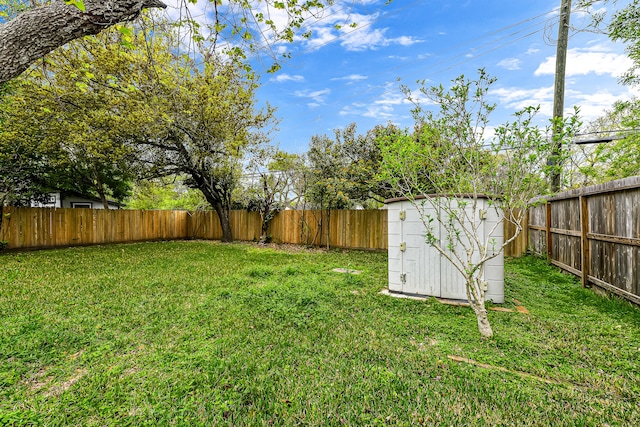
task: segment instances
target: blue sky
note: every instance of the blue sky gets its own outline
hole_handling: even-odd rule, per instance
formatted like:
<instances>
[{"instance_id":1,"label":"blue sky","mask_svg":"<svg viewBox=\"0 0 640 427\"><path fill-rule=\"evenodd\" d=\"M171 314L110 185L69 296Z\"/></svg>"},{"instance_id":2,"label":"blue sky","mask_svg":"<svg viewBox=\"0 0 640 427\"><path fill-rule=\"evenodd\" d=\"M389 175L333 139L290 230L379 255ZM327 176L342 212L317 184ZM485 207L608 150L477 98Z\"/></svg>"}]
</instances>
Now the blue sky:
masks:
<instances>
[{"instance_id":1,"label":"blue sky","mask_svg":"<svg viewBox=\"0 0 640 427\"><path fill-rule=\"evenodd\" d=\"M292 56L275 75L263 73L271 64L269 60L255 61L254 67L261 75L261 87L258 92L259 102L268 102L277 109L279 131L273 133L273 141L286 151L300 153L306 151L311 137L317 134L332 135L333 131L355 121L361 134L379 124L393 123L405 127L412 126L410 107L399 90L400 83L416 88L416 80L426 79L430 84L447 84L460 73L473 78L482 66L497 80L490 93L490 99L499 105L492 117L492 125L504 124L517 109L532 105L540 105L539 125L546 125L552 109L559 0L501 0L436 1L432 0L394 0L389 4L376 0L337 2L322 13L317 21L310 21L305 28L313 30L312 37L289 44L271 46L278 52L289 51ZM584 13L573 12L571 19L572 27L568 58L565 107L570 110L575 105L581 106L582 118L587 121L600 115L618 99L627 99L635 94L633 90L618 83L618 76L630 66L622 45L612 43L605 35L577 30L589 22ZM357 22L355 29L348 26L349 22Z\"/></svg>"}]
</instances>

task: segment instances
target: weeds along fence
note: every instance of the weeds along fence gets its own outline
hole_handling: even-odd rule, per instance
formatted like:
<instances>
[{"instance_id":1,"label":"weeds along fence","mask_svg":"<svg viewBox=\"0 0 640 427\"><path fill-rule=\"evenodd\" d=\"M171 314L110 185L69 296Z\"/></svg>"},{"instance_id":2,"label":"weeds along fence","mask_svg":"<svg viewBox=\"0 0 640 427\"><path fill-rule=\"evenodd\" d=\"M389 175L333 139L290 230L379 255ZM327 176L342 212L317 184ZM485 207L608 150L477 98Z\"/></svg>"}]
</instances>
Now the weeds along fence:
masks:
<instances>
[{"instance_id":1,"label":"weeds along fence","mask_svg":"<svg viewBox=\"0 0 640 427\"><path fill-rule=\"evenodd\" d=\"M534 252L547 257L551 263L581 278L583 286L593 285L640 304L640 276L638 269L640 262L640 177L632 177L599 185L568 191L547 200L547 203L531 208L529 214L529 245Z\"/></svg>"},{"instance_id":2,"label":"weeds along fence","mask_svg":"<svg viewBox=\"0 0 640 427\"><path fill-rule=\"evenodd\" d=\"M32 208L20 208L4 207L0 228L0 241L8 241L8 249L33 249L102 244L160 240L200 239L215 240L222 238L222 231L217 215L210 211L189 212L185 211L156 211ZM387 210L339 210L330 212L314 210L301 211L290 210L279 212L271 222L268 232L273 242L367 250L387 250ZM259 239L261 227L260 217L256 212L231 211L230 216L234 240L250 241ZM505 256L519 256L525 252L527 246L526 233L522 233L519 238L506 248ZM515 230L505 224L505 236L511 236Z\"/></svg>"}]
</instances>

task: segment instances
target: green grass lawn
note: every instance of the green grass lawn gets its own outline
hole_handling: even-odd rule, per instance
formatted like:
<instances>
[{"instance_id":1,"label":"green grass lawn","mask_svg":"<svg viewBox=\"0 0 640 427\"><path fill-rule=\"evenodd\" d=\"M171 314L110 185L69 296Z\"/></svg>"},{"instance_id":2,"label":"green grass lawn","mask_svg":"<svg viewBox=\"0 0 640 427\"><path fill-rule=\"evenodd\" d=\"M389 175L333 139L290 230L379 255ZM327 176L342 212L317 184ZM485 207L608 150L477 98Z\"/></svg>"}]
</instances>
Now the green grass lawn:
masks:
<instances>
[{"instance_id":1,"label":"green grass lawn","mask_svg":"<svg viewBox=\"0 0 640 427\"><path fill-rule=\"evenodd\" d=\"M230 245L211 242L163 242L0 255L0 425L434 425L640 425L640 310L622 301L605 299L582 287L574 280L531 256L506 262L506 307L513 308L515 297L530 313L489 312L496 337L481 341L471 309L444 305L433 299L422 301L394 298L378 294L387 285L386 253L347 252L281 251L242 244ZM358 276L331 272L336 267L362 270ZM450 355L474 360L477 364L453 361Z\"/></svg>"}]
</instances>

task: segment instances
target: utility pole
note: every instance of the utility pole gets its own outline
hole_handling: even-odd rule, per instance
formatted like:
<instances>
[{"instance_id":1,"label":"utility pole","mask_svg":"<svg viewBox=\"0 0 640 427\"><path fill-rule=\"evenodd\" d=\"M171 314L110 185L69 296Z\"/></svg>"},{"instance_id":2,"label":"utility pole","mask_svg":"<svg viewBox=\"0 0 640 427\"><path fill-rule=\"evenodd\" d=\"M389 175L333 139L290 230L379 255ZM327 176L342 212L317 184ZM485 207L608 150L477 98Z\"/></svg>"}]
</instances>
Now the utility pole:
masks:
<instances>
[{"instance_id":1,"label":"utility pole","mask_svg":"<svg viewBox=\"0 0 640 427\"><path fill-rule=\"evenodd\" d=\"M558 37L556 59L556 66L554 92L552 147L551 155L548 161L551 170L550 175L550 185L553 192L559 191L562 166L562 162L561 157L562 153L563 133L563 117L564 103L565 81L566 59L568 44L568 39L571 5L571 0L562 0L558 28Z\"/></svg>"}]
</instances>

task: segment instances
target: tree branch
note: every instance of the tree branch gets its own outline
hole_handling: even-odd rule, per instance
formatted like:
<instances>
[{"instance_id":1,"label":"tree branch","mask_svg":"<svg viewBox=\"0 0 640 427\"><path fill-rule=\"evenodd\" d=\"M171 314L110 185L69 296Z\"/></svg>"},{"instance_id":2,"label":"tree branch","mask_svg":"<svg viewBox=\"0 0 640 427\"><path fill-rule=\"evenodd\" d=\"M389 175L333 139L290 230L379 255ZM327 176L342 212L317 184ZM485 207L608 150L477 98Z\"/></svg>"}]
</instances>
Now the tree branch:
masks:
<instances>
[{"instance_id":1,"label":"tree branch","mask_svg":"<svg viewBox=\"0 0 640 427\"><path fill-rule=\"evenodd\" d=\"M0 39L2 43L0 50L0 84L4 83L19 75L38 59L57 48L75 39L90 35L94 35L115 24L134 19L146 8L167 8L161 0L114 0L108 1L84 0L85 12L80 11L76 6L68 5L63 1L55 1L50 4L32 9L22 13L10 21L0 26Z\"/></svg>"}]
</instances>

